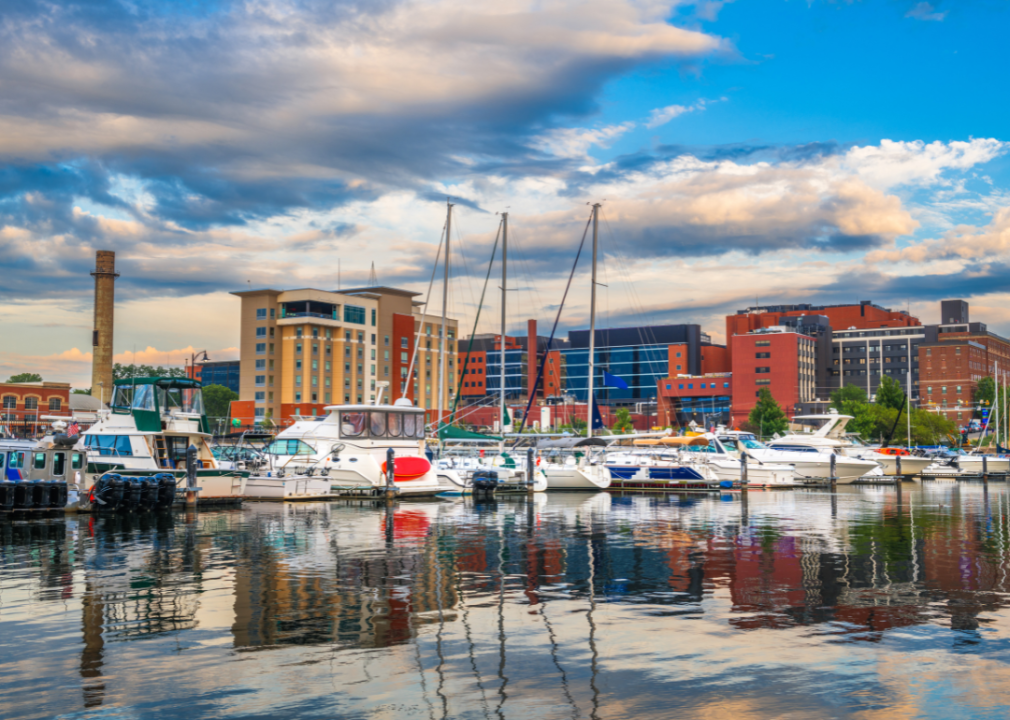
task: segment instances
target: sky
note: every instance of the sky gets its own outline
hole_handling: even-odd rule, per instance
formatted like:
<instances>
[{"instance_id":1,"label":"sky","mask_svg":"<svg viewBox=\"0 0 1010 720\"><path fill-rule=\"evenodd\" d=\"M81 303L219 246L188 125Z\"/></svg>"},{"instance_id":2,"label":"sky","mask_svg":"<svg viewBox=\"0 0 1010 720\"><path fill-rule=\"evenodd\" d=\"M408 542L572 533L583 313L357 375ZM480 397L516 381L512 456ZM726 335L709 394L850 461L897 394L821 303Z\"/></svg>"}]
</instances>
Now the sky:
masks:
<instances>
[{"instance_id":1,"label":"sky","mask_svg":"<svg viewBox=\"0 0 1010 720\"><path fill-rule=\"evenodd\" d=\"M94 252L117 252L116 361L179 365L193 350L207 350L213 361L237 358L239 300L228 293L252 288L349 287L367 284L373 264L378 282L427 294L449 199L454 202L449 312L480 332L495 332L500 316L498 264L478 323L476 313L502 211L509 213L509 330L537 318L543 335L554 321L593 203L601 203L598 326L693 322L723 342L725 315L757 303L842 303L869 300L937 322L941 298L964 298L989 329L1010 336L1010 134L1004 129L1010 96L1002 49L1010 5L1000 0L695 0L504 0L494 3L327 0L50 2L7 0L0 28L0 377L28 370L81 387L89 384ZM558 334L589 324L589 248L580 256ZM430 308L440 313L441 278L436 276Z\"/></svg>"}]
</instances>

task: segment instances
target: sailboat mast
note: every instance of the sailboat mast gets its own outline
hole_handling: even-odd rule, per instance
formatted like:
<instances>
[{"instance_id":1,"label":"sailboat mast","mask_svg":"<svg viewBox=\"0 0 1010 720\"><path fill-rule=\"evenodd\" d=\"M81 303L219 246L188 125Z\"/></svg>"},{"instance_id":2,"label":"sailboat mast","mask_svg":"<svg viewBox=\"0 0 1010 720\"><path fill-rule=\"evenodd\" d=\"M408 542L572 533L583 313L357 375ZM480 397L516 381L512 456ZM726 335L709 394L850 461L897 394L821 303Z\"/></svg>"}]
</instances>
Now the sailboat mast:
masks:
<instances>
[{"instance_id":1,"label":"sailboat mast","mask_svg":"<svg viewBox=\"0 0 1010 720\"><path fill-rule=\"evenodd\" d=\"M598 215L601 204L597 203L593 205L593 235L592 256L590 324L588 365L588 401L589 415L587 425L587 437L593 437L594 382L595 366L595 332L596 310L597 267L598 247Z\"/></svg>"},{"instance_id":2,"label":"sailboat mast","mask_svg":"<svg viewBox=\"0 0 1010 720\"><path fill-rule=\"evenodd\" d=\"M440 359L440 367L438 391L438 420L435 427L441 429L443 421L447 365L448 343L446 323L447 319L447 305L450 271L451 212L453 204L447 201L447 212L445 246L443 296L439 343Z\"/></svg>"},{"instance_id":3,"label":"sailboat mast","mask_svg":"<svg viewBox=\"0 0 1010 720\"><path fill-rule=\"evenodd\" d=\"M504 212L502 216L502 271L501 304L500 355L500 408L501 432L505 433L506 419L505 352L506 315L507 303L507 252L508 230L508 213ZM528 355L528 357L535 357L535 355ZM529 352L529 346L526 351Z\"/></svg>"}]
</instances>

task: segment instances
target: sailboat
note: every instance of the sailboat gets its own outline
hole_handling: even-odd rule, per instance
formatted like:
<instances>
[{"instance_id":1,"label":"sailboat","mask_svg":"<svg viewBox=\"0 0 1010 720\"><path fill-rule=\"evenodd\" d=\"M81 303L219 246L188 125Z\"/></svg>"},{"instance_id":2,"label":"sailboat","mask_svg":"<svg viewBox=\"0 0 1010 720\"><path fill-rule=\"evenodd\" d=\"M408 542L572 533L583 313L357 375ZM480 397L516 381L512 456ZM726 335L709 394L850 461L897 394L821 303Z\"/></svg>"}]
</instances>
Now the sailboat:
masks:
<instances>
[{"instance_id":1,"label":"sailboat","mask_svg":"<svg viewBox=\"0 0 1010 720\"><path fill-rule=\"evenodd\" d=\"M605 490L611 483L610 474L605 465L603 453L594 449L593 434L595 400L594 395L596 300L598 244L598 224L600 203L594 203L592 214L592 247L591 300L588 363L588 386L587 399L590 417L587 423L587 437L573 443L573 450L576 445L581 448L583 452L576 452L562 462L547 463L544 467L548 489L561 490L588 490L592 491ZM606 441L600 441L596 448L607 445Z\"/></svg>"}]
</instances>

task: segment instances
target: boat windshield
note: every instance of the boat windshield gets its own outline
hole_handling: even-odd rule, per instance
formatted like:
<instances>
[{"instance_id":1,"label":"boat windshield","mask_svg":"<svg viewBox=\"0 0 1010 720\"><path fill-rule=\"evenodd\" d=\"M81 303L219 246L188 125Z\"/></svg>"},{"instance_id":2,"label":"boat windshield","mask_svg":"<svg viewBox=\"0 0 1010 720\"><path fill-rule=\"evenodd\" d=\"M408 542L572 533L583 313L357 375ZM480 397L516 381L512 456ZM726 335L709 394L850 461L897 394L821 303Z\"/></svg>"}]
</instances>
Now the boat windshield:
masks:
<instances>
[{"instance_id":1,"label":"boat windshield","mask_svg":"<svg viewBox=\"0 0 1010 720\"><path fill-rule=\"evenodd\" d=\"M754 435L741 435L736 437L740 446L747 449L765 449L768 447L759 441Z\"/></svg>"},{"instance_id":2,"label":"boat windshield","mask_svg":"<svg viewBox=\"0 0 1010 720\"><path fill-rule=\"evenodd\" d=\"M163 412L169 412L177 410L187 413L203 415L204 411L201 388L163 388L159 387L157 392L160 406Z\"/></svg>"},{"instance_id":3,"label":"boat windshield","mask_svg":"<svg viewBox=\"0 0 1010 720\"><path fill-rule=\"evenodd\" d=\"M340 413L341 436L348 438L396 438L423 439L425 430L423 419L419 413L404 413L385 411L355 411Z\"/></svg>"},{"instance_id":4,"label":"boat windshield","mask_svg":"<svg viewBox=\"0 0 1010 720\"><path fill-rule=\"evenodd\" d=\"M272 455L286 456L303 455L311 455L315 453L312 447L303 441L296 439L277 439L262 451Z\"/></svg>"}]
</instances>

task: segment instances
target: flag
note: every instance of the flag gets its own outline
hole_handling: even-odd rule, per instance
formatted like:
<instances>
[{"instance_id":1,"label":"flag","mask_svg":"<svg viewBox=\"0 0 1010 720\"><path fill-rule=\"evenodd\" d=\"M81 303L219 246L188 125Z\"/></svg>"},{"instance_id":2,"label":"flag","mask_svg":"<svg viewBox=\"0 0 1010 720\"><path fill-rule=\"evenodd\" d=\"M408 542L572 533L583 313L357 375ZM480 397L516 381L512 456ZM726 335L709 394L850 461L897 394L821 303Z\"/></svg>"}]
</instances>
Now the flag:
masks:
<instances>
[{"instance_id":1,"label":"flag","mask_svg":"<svg viewBox=\"0 0 1010 720\"><path fill-rule=\"evenodd\" d=\"M605 427L597 404L594 396L592 399L592 429L595 430L602 429Z\"/></svg>"},{"instance_id":2,"label":"flag","mask_svg":"<svg viewBox=\"0 0 1010 720\"><path fill-rule=\"evenodd\" d=\"M628 383L618 376L611 374L605 370L603 370L603 386L614 387L621 389L628 390L629 388Z\"/></svg>"},{"instance_id":3,"label":"flag","mask_svg":"<svg viewBox=\"0 0 1010 720\"><path fill-rule=\"evenodd\" d=\"M80 431L79 422L75 421L68 426L67 431L67 436L71 437L79 435Z\"/></svg>"},{"instance_id":4,"label":"flag","mask_svg":"<svg viewBox=\"0 0 1010 720\"><path fill-rule=\"evenodd\" d=\"M503 423L504 426L511 425L512 421L507 407L504 408Z\"/></svg>"}]
</instances>

